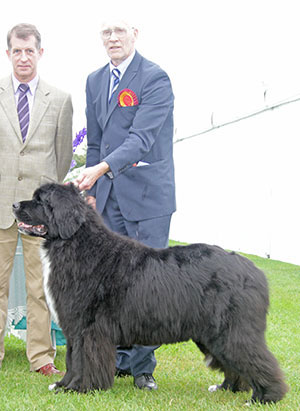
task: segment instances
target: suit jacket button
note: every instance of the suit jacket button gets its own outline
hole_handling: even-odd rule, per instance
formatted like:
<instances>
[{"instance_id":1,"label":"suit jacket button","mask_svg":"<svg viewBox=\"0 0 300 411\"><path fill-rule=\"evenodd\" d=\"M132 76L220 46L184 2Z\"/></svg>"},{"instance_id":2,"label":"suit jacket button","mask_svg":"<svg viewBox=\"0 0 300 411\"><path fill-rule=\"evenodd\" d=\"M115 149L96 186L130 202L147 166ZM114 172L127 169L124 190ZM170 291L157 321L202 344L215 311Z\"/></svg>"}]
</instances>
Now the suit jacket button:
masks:
<instances>
[{"instance_id":1,"label":"suit jacket button","mask_svg":"<svg viewBox=\"0 0 300 411\"><path fill-rule=\"evenodd\" d=\"M20 176L18 177L18 181L22 181L23 178Z\"/></svg>"},{"instance_id":2,"label":"suit jacket button","mask_svg":"<svg viewBox=\"0 0 300 411\"><path fill-rule=\"evenodd\" d=\"M105 147L107 149L109 149L110 145L108 144L106 144Z\"/></svg>"},{"instance_id":3,"label":"suit jacket button","mask_svg":"<svg viewBox=\"0 0 300 411\"><path fill-rule=\"evenodd\" d=\"M19 154L22 156L26 155L25 154L23 151Z\"/></svg>"}]
</instances>

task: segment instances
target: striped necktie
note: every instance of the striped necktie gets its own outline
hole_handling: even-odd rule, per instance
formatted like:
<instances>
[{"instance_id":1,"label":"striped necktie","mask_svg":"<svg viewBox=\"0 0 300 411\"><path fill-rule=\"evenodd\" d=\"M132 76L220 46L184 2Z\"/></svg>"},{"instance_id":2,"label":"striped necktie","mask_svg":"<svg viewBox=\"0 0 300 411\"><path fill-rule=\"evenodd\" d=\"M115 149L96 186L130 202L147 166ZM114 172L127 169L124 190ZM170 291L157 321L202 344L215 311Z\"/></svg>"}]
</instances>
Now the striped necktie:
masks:
<instances>
[{"instance_id":1,"label":"striped necktie","mask_svg":"<svg viewBox=\"0 0 300 411\"><path fill-rule=\"evenodd\" d=\"M114 93L116 90L120 81L120 71L116 68L115 67L112 71L112 73L113 83L111 92L109 100L109 104L110 103Z\"/></svg>"},{"instance_id":2,"label":"striped necktie","mask_svg":"<svg viewBox=\"0 0 300 411\"><path fill-rule=\"evenodd\" d=\"M18 88L20 93L19 92L19 97L18 101L17 110L20 126L23 142L25 142L26 137L29 125L29 106L28 99L26 94L29 88L28 84L21 83Z\"/></svg>"}]
</instances>

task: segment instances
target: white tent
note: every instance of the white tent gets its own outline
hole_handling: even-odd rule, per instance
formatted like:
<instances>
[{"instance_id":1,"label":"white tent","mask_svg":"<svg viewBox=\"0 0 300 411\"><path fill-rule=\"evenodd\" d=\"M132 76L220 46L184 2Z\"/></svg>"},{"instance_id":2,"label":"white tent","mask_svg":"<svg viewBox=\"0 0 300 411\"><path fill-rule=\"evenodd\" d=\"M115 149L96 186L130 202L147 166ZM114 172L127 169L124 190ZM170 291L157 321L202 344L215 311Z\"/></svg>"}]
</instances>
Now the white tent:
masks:
<instances>
[{"instance_id":1,"label":"white tent","mask_svg":"<svg viewBox=\"0 0 300 411\"><path fill-rule=\"evenodd\" d=\"M189 138L175 141L174 151L177 181L177 211L174 215L171 228L171 238L182 241L214 243L228 249L246 252L294 263L300 264L299 238L300 232L300 186L299 182L300 172L299 149L300 125L299 119L300 111L300 96L291 97L276 103L267 98L268 93L264 93L265 101L252 113L225 119L215 114L211 128Z\"/></svg>"}]
</instances>

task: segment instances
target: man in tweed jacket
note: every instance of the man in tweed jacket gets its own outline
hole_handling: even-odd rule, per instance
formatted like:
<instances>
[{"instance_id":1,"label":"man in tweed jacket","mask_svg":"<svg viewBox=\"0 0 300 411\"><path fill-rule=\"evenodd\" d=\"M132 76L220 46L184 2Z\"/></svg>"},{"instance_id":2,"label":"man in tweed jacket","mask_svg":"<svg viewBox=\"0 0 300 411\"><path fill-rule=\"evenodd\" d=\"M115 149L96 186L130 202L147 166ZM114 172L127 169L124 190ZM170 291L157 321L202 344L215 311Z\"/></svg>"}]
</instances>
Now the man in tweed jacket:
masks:
<instances>
[{"instance_id":1,"label":"man in tweed jacket","mask_svg":"<svg viewBox=\"0 0 300 411\"><path fill-rule=\"evenodd\" d=\"M42 81L37 74L37 65L43 53L40 42L40 35L35 26L21 23L9 31L7 39L8 45L7 55L12 64L13 72L11 76L0 80L0 240L0 366L4 357L4 337L7 315L9 284L18 237L18 228L12 212L12 204L17 201L31 198L35 189L43 183L51 181L62 182L69 169L72 156L72 105L70 95L58 90ZM45 375L52 375L60 372L53 366L55 351L51 341L51 324L49 311L44 297L41 261L39 255L40 239L21 235L22 240L26 280L27 302L27 354L31 371L38 371ZM20 93L19 84L27 84L30 88L26 93L29 111L29 127L23 143L17 109Z\"/></svg>"}]
</instances>

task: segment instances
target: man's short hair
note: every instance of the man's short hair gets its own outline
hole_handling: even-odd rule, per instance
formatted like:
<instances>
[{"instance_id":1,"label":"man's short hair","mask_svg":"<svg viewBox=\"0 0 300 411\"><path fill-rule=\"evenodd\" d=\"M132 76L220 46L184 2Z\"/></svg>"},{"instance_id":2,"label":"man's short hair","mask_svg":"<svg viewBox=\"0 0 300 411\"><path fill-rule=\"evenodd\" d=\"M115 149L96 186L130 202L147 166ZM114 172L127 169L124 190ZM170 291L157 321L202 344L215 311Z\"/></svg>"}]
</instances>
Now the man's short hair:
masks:
<instances>
[{"instance_id":1,"label":"man's short hair","mask_svg":"<svg viewBox=\"0 0 300 411\"><path fill-rule=\"evenodd\" d=\"M39 50L41 47L41 36L39 32L35 26L31 24L22 23L15 26L8 32L7 37L7 43L8 49L11 49L11 39L13 35L18 38L20 39L27 40L29 36L33 35L35 37L36 41L36 48Z\"/></svg>"}]
</instances>

